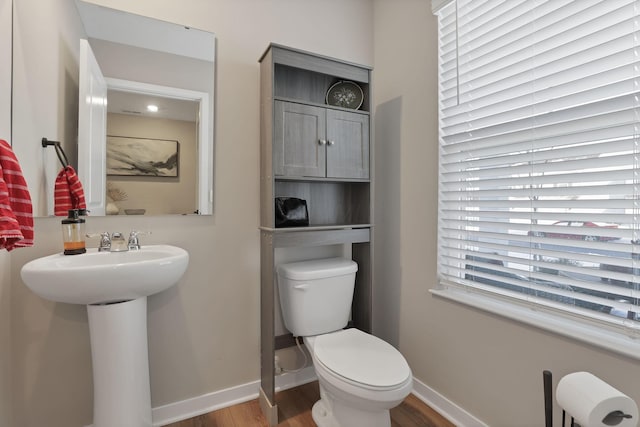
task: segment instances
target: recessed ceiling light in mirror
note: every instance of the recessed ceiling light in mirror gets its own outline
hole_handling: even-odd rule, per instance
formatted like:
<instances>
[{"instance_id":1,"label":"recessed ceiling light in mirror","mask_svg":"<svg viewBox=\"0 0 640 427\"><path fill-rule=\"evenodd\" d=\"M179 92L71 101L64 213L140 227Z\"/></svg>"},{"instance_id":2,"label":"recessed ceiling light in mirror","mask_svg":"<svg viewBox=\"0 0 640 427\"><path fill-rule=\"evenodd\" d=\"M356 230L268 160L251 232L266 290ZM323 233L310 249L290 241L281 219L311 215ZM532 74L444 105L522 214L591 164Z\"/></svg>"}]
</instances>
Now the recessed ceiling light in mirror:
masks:
<instances>
[{"instance_id":1,"label":"recessed ceiling light in mirror","mask_svg":"<svg viewBox=\"0 0 640 427\"><path fill-rule=\"evenodd\" d=\"M131 114L142 115L150 117L194 122L198 120L199 110L199 103L193 100L173 98L166 96L123 91L114 89L108 89L108 96L109 101L108 108L109 113ZM157 110L153 112L147 107L151 105L157 106Z\"/></svg>"}]
</instances>

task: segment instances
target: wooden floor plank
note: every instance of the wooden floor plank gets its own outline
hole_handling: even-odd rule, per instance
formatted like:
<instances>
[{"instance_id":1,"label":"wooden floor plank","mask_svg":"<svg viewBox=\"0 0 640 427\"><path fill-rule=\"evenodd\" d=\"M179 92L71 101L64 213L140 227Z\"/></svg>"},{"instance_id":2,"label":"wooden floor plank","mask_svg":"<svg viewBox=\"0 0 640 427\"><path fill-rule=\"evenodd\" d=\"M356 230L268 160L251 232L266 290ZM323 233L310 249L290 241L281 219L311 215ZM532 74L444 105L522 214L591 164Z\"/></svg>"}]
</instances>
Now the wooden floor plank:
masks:
<instances>
[{"instance_id":1,"label":"wooden floor plank","mask_svg":"<svg viewBox=\"0 0 640 427\"><path fill-rule=\"evenodd\" d=\"M266 421L261 412L259 404L257 400L253 400L242 404L229 407L230 417L233 422L230 426L242 425L253 426L260 426L263 422L266 426ZM228 424L220 423L218 427L223 427Z\"/></svg>"},{"instance_id":2,"label":"wooden floor plank","mask_svg":"<svg viewBox=\"0 0 640 427\"><path fill-rule=\"evenodd\" d=\"M277 394L277 400L278 404L280 425L283 427L299 427L314 426L310 409L319 398L319 391L317 381L291 389L283 391Z\"/></svg>"},{"instance_id":3,"label":"wooden floor plank","mask_svg":"<svg viewBox=\"0 0 640 427\"><path fill-rule=\"evenodd\" d=\"M405 399L401 405L391 409L391 413L392 423L394 419L398 426L404 427L405 426L442 427L456 427L451 423L415 396L412 394Z\"/></svg>"},{"instance_id":4,"label":"wooden floor plank","mask_svg":"<svg viewBox=\"0 0 640 427\"><path fill-rule=\"evenodd\" d=\"M279 422L278 427L315 427L311 414L312 405L319 399L319 389L317 381L315 381L304 385L277 393L276 398L279 411ZM251 401L225 408L200 416L168 425L164 427L269 427L260 410L258 399ZM455 426L415 396L410 394L398 407L391 409L391 415L392 427L455 427Z\"/></svg>"},{"instance_id":5,"label":"wooden floor plank","mask_svg":"<svg viewBox=\"0 0 640 427\"><path fill-rule=\"evenodd\" d=\"M202 417L203 424L198 427L220 427L228 425L231 426L235 425L235 421L233 419L231 415L230 408L224 408L219 410L212 412Z\"/></svg>"}]
</instances>

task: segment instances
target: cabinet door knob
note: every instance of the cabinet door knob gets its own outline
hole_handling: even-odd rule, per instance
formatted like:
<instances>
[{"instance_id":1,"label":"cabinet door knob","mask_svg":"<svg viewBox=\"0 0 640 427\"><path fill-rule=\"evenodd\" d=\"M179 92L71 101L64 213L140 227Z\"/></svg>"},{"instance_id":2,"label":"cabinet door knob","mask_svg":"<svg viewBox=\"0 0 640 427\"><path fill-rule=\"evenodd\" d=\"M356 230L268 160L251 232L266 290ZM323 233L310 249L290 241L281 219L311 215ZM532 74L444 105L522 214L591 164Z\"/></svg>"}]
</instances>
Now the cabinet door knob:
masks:
<instances>
[{"instance_id":1,"label":"cabinet door knob","mask_svg":"<svg viewBox=\"0 0 640 427\"><path fill-rule=\"evenodd\" d=\"M323 145L327 144L327 141L323 139L321 139L318 141L319 145Z\"/></svg>"},{"instance_id":2,"label":"cabinet door knob","mask_svg":"<svg viewBox=\"0 0 640 427\"><path fill-rule=\"evenodd\" d=\"M327 142L329 146L333 146L335 143L335 141L331 140L330 140Z\"/></svg>"}]
</instances>

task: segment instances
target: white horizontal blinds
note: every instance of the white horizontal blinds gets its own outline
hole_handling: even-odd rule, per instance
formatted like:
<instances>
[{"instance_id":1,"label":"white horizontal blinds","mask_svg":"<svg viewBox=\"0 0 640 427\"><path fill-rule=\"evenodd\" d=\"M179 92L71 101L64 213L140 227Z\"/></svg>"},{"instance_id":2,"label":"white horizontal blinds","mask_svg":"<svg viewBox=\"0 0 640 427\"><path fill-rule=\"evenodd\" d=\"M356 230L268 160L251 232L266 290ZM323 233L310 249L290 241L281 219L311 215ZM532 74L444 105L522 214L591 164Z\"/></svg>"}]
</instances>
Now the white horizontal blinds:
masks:
<instances>
[{"instance_id":1,"label":"white horizontal blinds","mask_svg":"<svg viewBox=\"0 0 640 427\"><path fill-rule=\"evenodd\" d=\"M442 283L454 283L523 300L576 312L640 330L640 301L639 116L639 0L457 0L439 10L440 106L439 266Z\"/></svg>"}]
</instances>

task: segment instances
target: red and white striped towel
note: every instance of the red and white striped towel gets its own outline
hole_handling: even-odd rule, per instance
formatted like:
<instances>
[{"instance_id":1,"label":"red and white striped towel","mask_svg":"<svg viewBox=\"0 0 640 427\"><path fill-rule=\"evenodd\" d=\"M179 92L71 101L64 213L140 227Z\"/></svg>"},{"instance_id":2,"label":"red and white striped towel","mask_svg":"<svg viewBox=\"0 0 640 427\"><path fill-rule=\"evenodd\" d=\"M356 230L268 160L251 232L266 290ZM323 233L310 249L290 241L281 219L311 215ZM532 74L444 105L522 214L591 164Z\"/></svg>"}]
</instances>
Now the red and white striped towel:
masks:
<instances>
[{"instance_id":1,"label":"red and white striped towel","mask_svg":"<svg viewBox=\"0 0 640 427\"><path fill-rule=\"evenodd\" d=\"M0 139L0 249L4 248L9 251L17 247L26 247L33 246L34 240L33 216L31 199L26 182L17 159L10 146L6 141Z\"/></svg>"},{"instance_id":2,"label":"red and white striped towel","mask_svg":"<svg viewBox=\"0 0 640 427\"><path fill-rule=\"evenodd\" d=\"M86 205L83 187L73 167L67 166L58 173L55 183L54 202L54 212L56 216L67 216L70 209L86 209Z\"/></svg>"}]
</instances>

